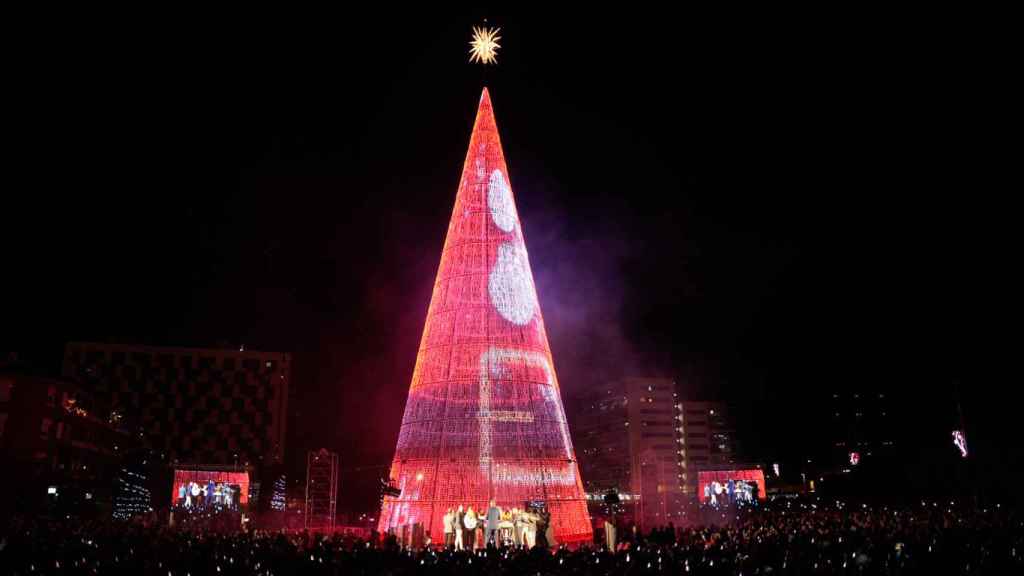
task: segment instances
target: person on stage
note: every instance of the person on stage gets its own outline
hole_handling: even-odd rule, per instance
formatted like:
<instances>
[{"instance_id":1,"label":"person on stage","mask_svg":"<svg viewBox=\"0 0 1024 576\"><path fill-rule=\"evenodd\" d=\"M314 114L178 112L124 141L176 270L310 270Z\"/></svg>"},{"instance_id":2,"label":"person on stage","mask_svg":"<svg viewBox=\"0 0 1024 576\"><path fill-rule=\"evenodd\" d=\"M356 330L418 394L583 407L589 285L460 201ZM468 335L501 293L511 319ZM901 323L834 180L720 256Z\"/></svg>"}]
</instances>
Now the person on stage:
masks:
<instances>
[{"instance_id":1,"label":"person on stage","mask_svg":"<svg viewBox=\"0 0 1024 576\"><path fill-rule=\"evenodd\" d=\"M447 548L453 544L454 540L454 527L453 520L454 512L452 508L448 508L442 518L444 538L443 542L444 547Z\"/></svg>"},{"instance_id":2,"label":"person on stage","mask_svg":"<svg viewBox=\"0 0 1024 576\"><path fill-rule=\"evenodd\" d=\"M461 504L460 504L455 515L454 528L455 526L455 537L454 544L456 550L460 551L464 550L465 513Z\"/></svg>"},{"instance_id":3,"label":"person on stage","mask_svg":"<svg viewBox=\"0 0 1024 576\"><path fill-rule=\"evenodd\" d=\"M511 509L503 509L501 515L501 520L499 524L499 539L502 545L507 545L511 543L513 538L513 532L514 528L513 521L513 514Z\"/></svg>"},{"instance_id":4,"label":"person on stage","mask_svg":"<svg viewBox=\"0 0 1024 576\"><path fill-rule=\"evenodd\" d=\"M537 531L537 525L539 521L539 517L532 509L528 509L523 513L524 527L524 539L525 545L528 549L532 549L536 545Z\"/></svg>"},{"instance_id":5,"label":"person on stage","mask_svg":"<svg viewBox=\"0 0 1024 576\"><path fill-rule=\"evenodd\" d=\"M192 505L198 507L201 503L200 499L201 491L199 485L195 482L190 482L190 489Z\"/></svg>"},{"instance_id":6,"label":"person on stage","mask_svg":"<svg viewBox=\"0 0 1024 576\"><path fill-rule=\"evenodd\" d=\"M467 537L469 538L471 545L471 549L475 551L478 547L478 543L477 532L482 523L471 505L467 509L464 523L467 531Z\"/></svg>"},{"instance_id":7,"label":"person on stage","mask_svg":"<svg viewBox=\"0 0 1024 576\"><path fill-rule=\"evenodd\" d=\"M553 535L551 531L550 514L545 507L539 511L536 532L536 546L545 549L549 547L553 540Z\"/></svg>"},{"instance_id":8,"label":"person on stage","mask_svg":"<svg viewBox=\"0 0 1024 576\"><path fill-rule=\"evenodd\" d=\"M512 509L512 513L513 535L512 533L513 544L517 547L521 546L525 543L524 534L526 529L522 511L514 507Z\"/></svg>"},{"instance_id":9,"label":"person on stage","mask_svg":"<svg viewBox=\"0 0 1024 576\"><path fill-rule=\"evenodd\" d=\"M501 520L501 509L496 505L496 501L492 499L489 503L489 507L486 514L486 535L485 546L499 546L498 535L499 524Z\"/></svg>"}]
</instances>

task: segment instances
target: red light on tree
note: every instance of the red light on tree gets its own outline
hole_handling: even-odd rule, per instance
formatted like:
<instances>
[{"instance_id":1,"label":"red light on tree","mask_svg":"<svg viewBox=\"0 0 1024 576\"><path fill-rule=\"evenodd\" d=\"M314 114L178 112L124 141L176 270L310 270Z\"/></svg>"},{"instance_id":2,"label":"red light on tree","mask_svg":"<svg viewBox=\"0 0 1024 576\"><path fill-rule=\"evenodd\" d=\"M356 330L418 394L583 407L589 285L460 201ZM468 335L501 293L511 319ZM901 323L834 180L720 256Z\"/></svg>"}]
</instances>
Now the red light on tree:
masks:
<instances>
[{"instance_id":1,"label":"red light on tree","mask_svg":"<svg viewBox=\"0 0 1024 576\"><path fill-rule=\"evenodd\" d=\"M390 475L401 495L384 497L379 526L382 531L419 523L439 541L445 510L462 505L484 511L492 498L503 508L522 507L529 501L545 501L558 542L591 541L591 527L530 266L489 95L485 87L482 95L432 294Z\"/></svg>"}]
</instances>

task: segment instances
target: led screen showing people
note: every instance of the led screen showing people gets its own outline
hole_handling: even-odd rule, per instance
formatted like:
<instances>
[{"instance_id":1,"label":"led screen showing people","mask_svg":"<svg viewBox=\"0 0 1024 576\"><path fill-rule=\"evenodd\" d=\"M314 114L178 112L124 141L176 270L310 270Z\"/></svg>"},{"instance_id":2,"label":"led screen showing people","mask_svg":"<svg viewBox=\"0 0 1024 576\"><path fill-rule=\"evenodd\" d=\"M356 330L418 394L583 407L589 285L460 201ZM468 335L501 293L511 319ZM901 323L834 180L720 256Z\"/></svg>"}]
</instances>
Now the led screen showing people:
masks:
<instances>
[{"instance_id":1,"label":"led screen showing people","mask_svg":"<svg viewBox=\"0 0 1024 576\"><path fill-rule=\"evenodd\" d=\"M702 471L698 473L698 493L701 503L716 506L723 506L737 504L750 504L766 498L763 472L759 469L745 469L741 470Z\"/></svg>"},{"instance_id":2,"label":"led screen showing people","mask_svg":"<svg viewBox=\"0 0 1024 576\"><path fill-rule=\"evenodd\" d=\"M189 470L179 469L175 471L172 492L173 505L189 509L214 508L236 509L248 503L249 476L247 472L228 472L204 470Z\"/></svg>"}]
</instances>

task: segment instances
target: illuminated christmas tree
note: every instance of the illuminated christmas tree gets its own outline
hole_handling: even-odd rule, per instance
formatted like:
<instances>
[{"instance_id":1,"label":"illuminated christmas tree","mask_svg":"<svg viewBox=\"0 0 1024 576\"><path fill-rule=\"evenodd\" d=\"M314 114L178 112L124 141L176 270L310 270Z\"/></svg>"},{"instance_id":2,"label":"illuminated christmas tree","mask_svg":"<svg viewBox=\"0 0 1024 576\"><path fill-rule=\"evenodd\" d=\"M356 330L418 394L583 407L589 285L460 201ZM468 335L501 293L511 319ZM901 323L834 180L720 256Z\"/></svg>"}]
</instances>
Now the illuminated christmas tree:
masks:
<instances>
[{"instance_id":1,"label":"illuminated christmas tree","mask_svg":"<svg viewBox=\"0 0 1024 576\"><path fill-rule=\"evenodd\" d=\"M391 471L391 479L402 495L385 497L379 524L382 532L420 523L439 542L442 531L441 519L448 508L461 505L484 511L492 497L502 508L523 507L528 502L542 501L550 512L555 535L560 543L592 540L591 526L548 342L489 95L485 87L482 94L432 294Z\"/></svg>"}]
</instances>

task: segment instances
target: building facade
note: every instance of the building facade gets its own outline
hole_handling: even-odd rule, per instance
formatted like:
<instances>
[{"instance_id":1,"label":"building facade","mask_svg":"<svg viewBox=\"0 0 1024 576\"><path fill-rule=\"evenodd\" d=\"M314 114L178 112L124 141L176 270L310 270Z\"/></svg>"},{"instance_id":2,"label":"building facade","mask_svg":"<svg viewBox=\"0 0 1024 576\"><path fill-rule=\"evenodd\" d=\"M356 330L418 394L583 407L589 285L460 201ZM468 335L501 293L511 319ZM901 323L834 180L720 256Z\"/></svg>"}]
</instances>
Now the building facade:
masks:
<instances>
[{"instance_id":1,"label":"building facade","mask_svg":"<svg viewBox=\"0 0 1024 576\"><path fill-rule=\"evenodd\" d=\"M894 444L893 408L885 393L865 391L859 392L833 393L831 397L828 429L830 442L829 451L829 460L822 464L831 465L838 469L847 469L858 465L891 451Z\"/></svg>"},{"instance_id":2,"label":"building facade","mask_svg":"<svg viewBox=\"0 0 1024 576\"><path fill-rule=\"evenodd\" d=\"M685 474L682 459L681 417L675 383L672 379L631 377L610 383L601 389L578 400L573 420L574 432L586 490L594 512L602 507L602 496L610 490L619 493L624 512L645 529L679 519L685 502Z\"/></svg>"},{"instance_id":3,"label":"building facade","mask_svg":"<svg viewBox=\"0 0 1024 576\"><path fill-rule=\"evenodd\" d=\"M25 511L51 510L86 516L110 514L121 457L135 446L134 438L119 427L106 408L72 381L21 374L0 372L0 470L0 488L6 496L0 504L0 509L8 507Z\"/></svg>"},{"instance_id":4,"label":"building facade","mask_svg":"<svg viewBox=\"0 0 1024 576\"><path fill-rule=\"evenodd\" d=\"M229 465L250 464L259 465L280 463L284 452L290 364L290 355L285 353L238 350L149 347L74 342L67 345L63 365L64 376L77 381L105 402L135 430L142 432L151 448L163 455L167 461Z\"/></svg>"},{"instance_id":5,"label":"building facade","mask_svg":"<svg viewBox=\"0 0 1024 576\"><path fill-rule=\"evenodd\" d=\"M698 475L701 470L721 469L736 464L738 448L735 436L735 430L729 414L728 406L721 402L699 401L687 401L678 402L680 412L681 452L684 485L683 492L688 496L698 496Z\"/></svg>"}]
</instances>

